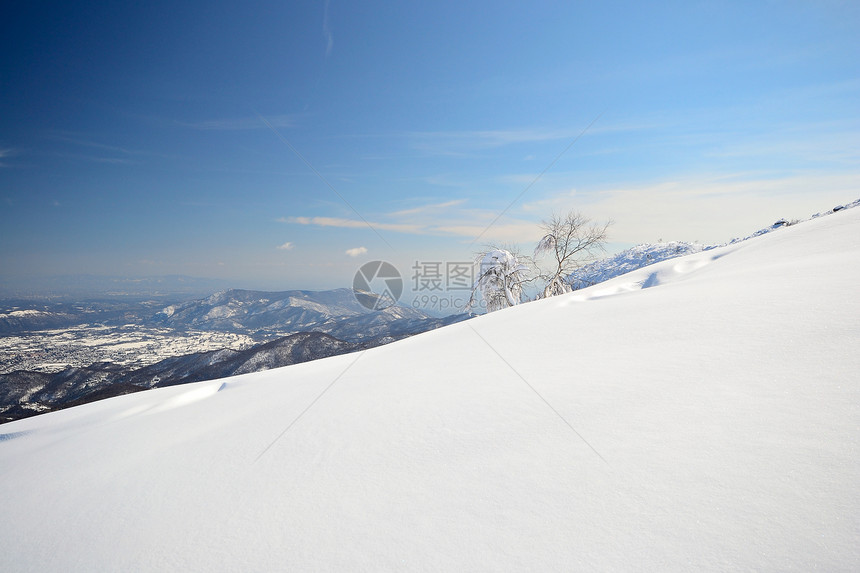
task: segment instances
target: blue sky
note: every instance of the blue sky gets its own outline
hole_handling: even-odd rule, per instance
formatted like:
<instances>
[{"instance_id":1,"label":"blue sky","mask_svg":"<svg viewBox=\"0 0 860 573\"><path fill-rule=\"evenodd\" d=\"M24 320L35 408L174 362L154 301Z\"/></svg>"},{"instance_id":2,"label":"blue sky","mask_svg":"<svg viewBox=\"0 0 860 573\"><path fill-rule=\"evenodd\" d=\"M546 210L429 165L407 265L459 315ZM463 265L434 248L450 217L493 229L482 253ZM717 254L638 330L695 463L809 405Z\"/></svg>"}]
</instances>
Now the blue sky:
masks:
<instances>
[{"instance_id":1,"label":"blue sky","mask_svg":"<svg viewBox=\"0 0 860 573\"><path fill-rule=\"evenodd\" d=\"M332 2L63 2L16 2L4 11L0 34L0 268L7 281L73 273L136 276L179 274L227 279L237 286L277 289L347 287L361 262L389 259L406 273L414 261L468 261L483 244L517 244L529 252L539 235L538 223L554 211L578 210L595 219L613 219L611 250L657 239L719 242L750 233L780 217L801 218L860 197L860 6L852 1L682 2L469 2Z\"/></svg>"}]
</instances>

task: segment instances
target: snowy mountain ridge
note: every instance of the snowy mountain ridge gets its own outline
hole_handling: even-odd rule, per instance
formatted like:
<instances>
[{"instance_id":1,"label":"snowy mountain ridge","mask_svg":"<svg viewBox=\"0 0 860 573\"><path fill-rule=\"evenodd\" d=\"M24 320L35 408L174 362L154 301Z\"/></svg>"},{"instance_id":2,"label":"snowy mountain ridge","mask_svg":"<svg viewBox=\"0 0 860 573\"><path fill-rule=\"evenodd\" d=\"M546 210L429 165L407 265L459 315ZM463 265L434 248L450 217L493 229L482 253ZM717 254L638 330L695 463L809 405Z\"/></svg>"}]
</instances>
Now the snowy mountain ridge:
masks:
<instances>
[{"instance_id":1,"label":"snowy mountain ridge","mask_svg":"<svg viewBox=\"0 0 860 573\"><path fill-rule=\"evenodd\" d=\"M188 328L234 332L252 335L260 333L287 335L302 331L325 332L345 340L354 340L379 334L386 326L393 330L404 331L423 321L430 320L431 316L417 309L400 305L394 305L379 311L370 311L358 301L352 289L343 288L323 291L290 291L270 292L233 289L217 292L204 299L193 300L163 308L152 320L156 323L178 329ZM372 334L365 329L371 322L379 327ZM371 298L377 295L367 294Z\"/></svg>"},{"instance_id":2,"label":"snowy mountain ridge","mask_svg":"<svg viewBox=\"0 0 860 573\"><path fill-rule=\"evenodd\" d=\"M666 243L642 244L625 250L611 257L587 264L570 274L567 279L573 290L580 290L655 263L690 254L701 252L705 247L698 244L676 241Z\"/></svg>"}]
</instances>

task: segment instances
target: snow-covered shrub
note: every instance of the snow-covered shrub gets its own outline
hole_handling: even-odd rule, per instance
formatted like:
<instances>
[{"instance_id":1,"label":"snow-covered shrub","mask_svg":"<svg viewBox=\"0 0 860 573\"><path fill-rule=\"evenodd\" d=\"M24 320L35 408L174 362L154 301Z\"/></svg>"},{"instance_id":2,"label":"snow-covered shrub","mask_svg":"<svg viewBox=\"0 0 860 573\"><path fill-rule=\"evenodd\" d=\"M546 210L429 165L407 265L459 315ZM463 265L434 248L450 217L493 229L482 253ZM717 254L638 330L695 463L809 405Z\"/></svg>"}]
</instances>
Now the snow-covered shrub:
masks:
<instances>
[{"instance_id":1,"label":"snow-covered shrub","mask_svg":"<svg viewBox=\"0 0 860 573\"><path fill-rule=\"evenodd\" d=\"M522 285L527 279L527 267L519 262L516 256L504 249L492 249L480 257L478 277L473 285L472 296L466 309L472 308L476 303L476 295L479 291L485 302L487 313L519 304L522 298Z\"/></svg>"}]
</instances>

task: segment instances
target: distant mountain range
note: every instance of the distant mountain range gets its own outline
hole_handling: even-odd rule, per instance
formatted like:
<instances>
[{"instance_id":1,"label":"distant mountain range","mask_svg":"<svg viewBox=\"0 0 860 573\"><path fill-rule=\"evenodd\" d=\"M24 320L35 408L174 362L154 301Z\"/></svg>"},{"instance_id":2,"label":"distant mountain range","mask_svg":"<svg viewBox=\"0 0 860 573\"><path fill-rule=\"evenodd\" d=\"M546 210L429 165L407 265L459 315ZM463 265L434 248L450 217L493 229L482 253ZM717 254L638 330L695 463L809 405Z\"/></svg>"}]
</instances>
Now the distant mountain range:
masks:
<instances>
[{"instance_id":1,"label":"distant mountain range","mask_svg":"<svg viewBox=\"0 0 860 573\"><path fill-rule=\"evenodd\" d=\"M379 311L372 312L359 303L353 290L343 288L324 291L302 291L267 292L234 289L220 292L205 298L166 307L153 317L153 322L177 329L187 328L233 332L253 335L262 332L279 332L284 334L305 331L324 332L344 340L358 340L380 336L407 334L425 330L425 320L441 321L422 311L401 305L394 305ZM376 295L369 293L359 293L371 303Z\"/></svg>"},{"instance_id":2,"label":"distant mountain range","mask_svg":"<svg viewBox=\"0 0 860 573\"><path fill-rule=\"evenodd\" d=\"M67 368L55 374L22 370L0 375L0 423L115 396L148 389L219 378L269 369L369 348L470 318L466 313L437 319L415 309L395 305L380 311L370 311L358 303L352 290L264 292L233 289L220 292L206 298L168 306L143 321L180 330L187 329L235 332L270 336L274 331L290 334L245 350L224 349L168 358L146 367L132 369L109 363L98 363L82 368ZM33 311L14 311L1 316L6 318L7 332L22 324L31 327L59 327L76 319L74 308L59 312ZM112 321L128 317L114 310L106 314ZM89 305L81 316L92 319L95 310Z\"/></svg>"},{"instance_id":3,"label":"distant mountain range","mask_svg":"<svg viewBox=\"0 0 860 573\"><path fill-rule=\"evenodd\" d=\"M369 337L411 333L429 319L440 320L418 309L397 305L372 312L357 301L355 293L349 288L322 291L295 291L272 292L232 289L219 292L207 297L165 305L157 300L130 300L125 298L109 297L74 303L63 301L6 300L7 313L0 310L0 335L11 335L85 324L120 325L130 323L154 327L163 326L178 330L186 329L242 333L268 340L274 335L284 335L305 331L325 332L345 340L357 340ZM374 293L359 293L372 307Z\"/></svg>"}]
</instances>

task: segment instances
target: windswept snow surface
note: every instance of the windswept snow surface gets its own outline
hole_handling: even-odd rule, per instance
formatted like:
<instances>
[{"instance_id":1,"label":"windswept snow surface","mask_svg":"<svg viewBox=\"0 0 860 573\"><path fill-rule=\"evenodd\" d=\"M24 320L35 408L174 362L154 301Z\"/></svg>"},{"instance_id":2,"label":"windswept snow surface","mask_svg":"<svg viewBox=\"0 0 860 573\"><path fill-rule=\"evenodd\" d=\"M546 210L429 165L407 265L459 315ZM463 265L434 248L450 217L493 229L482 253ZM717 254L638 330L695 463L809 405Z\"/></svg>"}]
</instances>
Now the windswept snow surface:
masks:
<instances>
[{"instance_id":1,"label":"windswept snow surface","mask_svg":"<svg viewBox=\"0 0 860 573\"><path fill-rule=\"evenodd\" d=\"M860 252L860 209L851 209L733 245L659 263L584 290L504 310L372 350L239 377L129 395L4 425L0 434L0 571L184 570L421 570L860 571Z\"/></svg>"}]
</instances>

